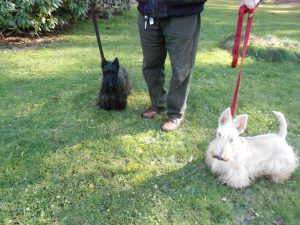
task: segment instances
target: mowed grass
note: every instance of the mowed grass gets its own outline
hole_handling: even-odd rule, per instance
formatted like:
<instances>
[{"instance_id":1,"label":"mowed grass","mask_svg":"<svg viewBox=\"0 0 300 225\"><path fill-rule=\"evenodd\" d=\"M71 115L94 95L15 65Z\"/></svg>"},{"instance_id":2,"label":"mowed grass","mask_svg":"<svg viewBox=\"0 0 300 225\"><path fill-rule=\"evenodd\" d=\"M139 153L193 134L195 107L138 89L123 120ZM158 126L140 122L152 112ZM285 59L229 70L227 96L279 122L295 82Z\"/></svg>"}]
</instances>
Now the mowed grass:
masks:
<instances>
[{"instance_id":1,"label":"mowed grass","mask_svg":"<svg viewBox=\"0 0 300 225\"><path fill-rule=\"evenodd\" d=\"M64 39L55 43L22 49L0 49L0 224L215 224L270 224L274 221L282 221L286 224L300 224L300 169L296 171L288 182L276 185L265 179L260 179L246 189L236 190L220 184L204 163L204 155L209 142L214 136L218 117L223 110L230 105L238 71L230 68L231 54L219 48L219 43L230 34L235 32L238 4L223 0L214 0L207 3L202 18L201 37L188 104L185 124L178 132L162 133L160 127L166 115L161 115L152 120L143 120L139 114L150 104L146 86L141 73L142 56L136 23L137 13L135 8L121 17L99 21L105 53L108 59L118 56L122 65L130 72L133 86L127 109L123 112L106 112L95 107L100 78L99 55L92 25L88 22L79 23L73 30L61 35ZM289 122L288 141L300 155L300 63L270 63L247 58L245 65L237 114L248 113L250 117L246 135L254 135L277 131L279 126L271 111L282 111ZM262 4L254 17L253 33L258 36L273 35L279 38L300 41L299 6ZM167 79L170 79L170 65L167 61Z\"/></svg>"}]
</instances>

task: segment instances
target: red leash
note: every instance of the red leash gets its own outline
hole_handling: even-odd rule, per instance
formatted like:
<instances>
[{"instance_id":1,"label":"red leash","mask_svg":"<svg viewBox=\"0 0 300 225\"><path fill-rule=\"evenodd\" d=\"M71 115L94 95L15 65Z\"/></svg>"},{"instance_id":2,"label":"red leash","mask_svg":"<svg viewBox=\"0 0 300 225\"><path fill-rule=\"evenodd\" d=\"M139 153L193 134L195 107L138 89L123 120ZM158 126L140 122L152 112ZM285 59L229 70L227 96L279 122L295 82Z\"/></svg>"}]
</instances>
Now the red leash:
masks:
<instances>
[{"instance_id":1,"label":"red leash","mask_svg":"<svg viewBox=\"0 0 300 225\"><path fill-rule=\"evenodd\" d=\"M234 116L236 107L238 99L238 97L240 86L240 82L242 75L242 70L244 62L244 60L246 56L247 47L252 25L253 16L256 10L256 7L252 9L250 9L246 6L244 5L240 7L238 15L238 20L237 29L235 37L234 44L232 51L233 59L231 66L232 68L236 68L238 60L239 54L239 47L241 39L241 35L243 26L243 22L245 14L249 14L245 33L243 49L242 54L242 58L239 73L237 80L233 99L231 105L231 113L233 118Z\"/></svg>"}]
</instances>

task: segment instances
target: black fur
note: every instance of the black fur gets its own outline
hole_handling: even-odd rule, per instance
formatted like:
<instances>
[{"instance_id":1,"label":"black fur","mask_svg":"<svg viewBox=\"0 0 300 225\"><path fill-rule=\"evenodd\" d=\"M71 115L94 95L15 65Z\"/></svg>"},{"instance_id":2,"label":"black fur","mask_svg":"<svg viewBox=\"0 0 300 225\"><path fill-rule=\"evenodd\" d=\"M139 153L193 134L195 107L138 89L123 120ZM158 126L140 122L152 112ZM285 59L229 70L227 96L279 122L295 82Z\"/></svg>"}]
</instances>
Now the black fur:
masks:
<instances>
[{"instance_id":1,"label":"black fur","mask_svg":"<svg viewBox=\"0 0 300 225\"><path fill-rule=\"evenodd\" d=\"M118 57L113 62L107 61L102 62L102 68L103 76L97 104L99 107L105 110L125 110L127 103L127 98L131 91L131 85L128 72L122 67L119 64Z\"/></svg>"}]
</instances>

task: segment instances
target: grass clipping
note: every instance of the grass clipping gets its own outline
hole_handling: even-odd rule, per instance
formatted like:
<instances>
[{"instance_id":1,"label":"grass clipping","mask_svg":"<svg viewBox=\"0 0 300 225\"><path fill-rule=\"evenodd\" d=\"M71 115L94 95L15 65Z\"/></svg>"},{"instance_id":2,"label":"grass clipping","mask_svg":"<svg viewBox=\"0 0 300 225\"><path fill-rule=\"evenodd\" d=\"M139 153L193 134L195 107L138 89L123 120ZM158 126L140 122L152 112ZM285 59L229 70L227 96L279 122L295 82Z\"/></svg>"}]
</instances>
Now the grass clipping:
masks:
<instances>
[{"instance_id":1,"label":"grass clipping","mask_svg":"<svg viewBox=\"0 0 300 225\"><path fill-rule=\"evenodd\" d=\"M249 41L247 51L247 55L255 58L258 60L264 60L268 62L300 62L300 43L286 39L282 40L274 36L269 35L265 37L259 37L251 35ZM232 50L235 35L230 35L232 36L226 37L220 44L220 48L230 51ZM242 52L242 44L244 40L243 36L241 40L241 45L239 50L240 56Z\"/></svg>"}]
</instances>

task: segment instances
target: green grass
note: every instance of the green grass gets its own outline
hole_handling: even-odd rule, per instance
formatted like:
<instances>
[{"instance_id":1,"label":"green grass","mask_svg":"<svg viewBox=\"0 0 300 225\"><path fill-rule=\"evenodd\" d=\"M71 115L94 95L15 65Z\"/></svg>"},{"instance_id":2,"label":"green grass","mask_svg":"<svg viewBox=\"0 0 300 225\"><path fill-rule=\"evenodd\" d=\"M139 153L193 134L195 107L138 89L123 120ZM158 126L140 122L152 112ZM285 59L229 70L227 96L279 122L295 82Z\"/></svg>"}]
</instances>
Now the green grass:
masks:
<instances>
[{"instance_id":1,"label":"green grass","mask_svg":"<svg viewBox=\"0 0 300 225\"><path fill-rule=\"evenodd\" d=\"M0 224L230 224L270 224L275 220L283 219L284 224L300 224L300 169L296 171L288 182L276 185L265 179L258 180L248 188L241 190L234 190L219 183L204 164L204 155L209 141L213 139L219 115L231 103L237 71L230 68L231 57L230 53L218 47L221 40L235 31L238 5L224 0L216 0L207 2L205 11L202 15L201 39L189 98L185 124L181 130L171 133L162 133L160 127L165 116L161 115L152 120L143 120L139 115L149 104L148 93L141 72L142 57L136 23L137 11L133 9L122 17L100 21L105 52L108 59L118 56L122 65L130 72L133 84L133 90L127 109L123 112L105 112L95 107L100 78L99 55L92 25L88 22L79 23L73 30L62 35L63 41L31 48L9 50L4 48L0 50ZM284 112L289 124L288 141L300 155L300 100L300 63L270 63L250 58L246 59L237 113L249 113L250 119L246 136L278 131L278 124L271 112L275 110ZM300 42L299 6L262 5L255 15L253 33L259 36L271 35ZM167 72L170 80L170 65L168 61Z\"/></svg>"}]
</instances>

